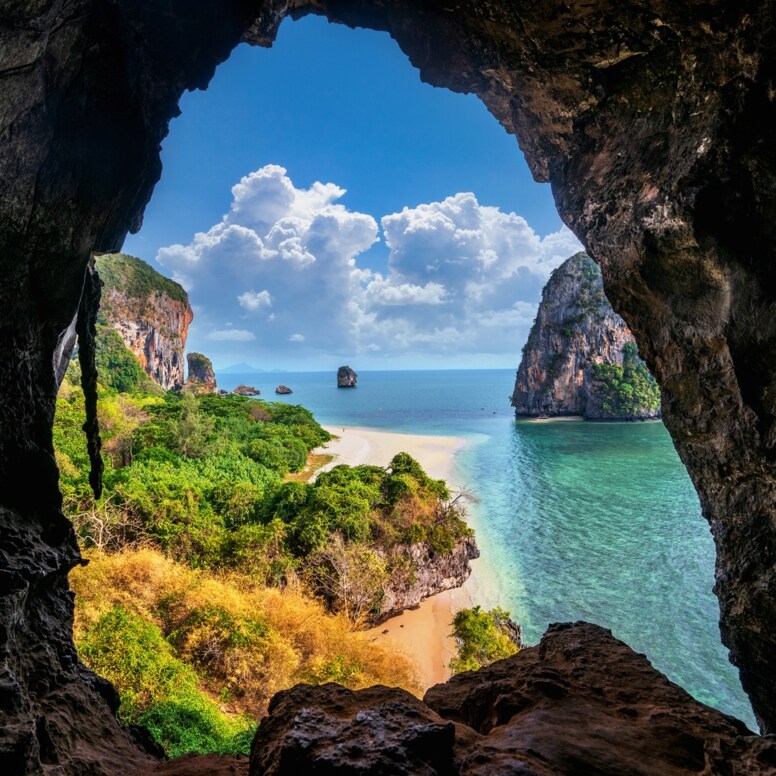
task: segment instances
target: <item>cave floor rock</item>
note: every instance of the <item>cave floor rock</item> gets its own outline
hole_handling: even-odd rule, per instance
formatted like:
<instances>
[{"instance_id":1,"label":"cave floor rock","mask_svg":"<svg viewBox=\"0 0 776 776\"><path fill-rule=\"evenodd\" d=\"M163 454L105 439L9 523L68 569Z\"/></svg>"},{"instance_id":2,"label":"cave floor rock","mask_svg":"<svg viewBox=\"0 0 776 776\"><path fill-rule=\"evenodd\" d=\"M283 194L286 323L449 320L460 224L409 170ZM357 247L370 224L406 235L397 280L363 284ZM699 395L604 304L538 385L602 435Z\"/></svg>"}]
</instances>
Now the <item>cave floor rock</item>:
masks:
<instances>
[{"instance_id":1,"label":"cave floor rock","mask_svg":"<svg viewBox=\"0 0 776 776\"><path fill-rule=\"evenodd\" d=\"M480 671L464 673L430 689L422 702L398 688L375 687L354 692L333 684L316 687L302 684L276 695L252 745L250 776L288 776L305 773L338 774L423 774L555 776L562 774L605 774L613 776L684 776L690 774L772 774L776 772L776 737L757 737L741 722L700 703L653 668L649 661L599 626L581 622L551 625L539 644Z\"/></svg>"}]
</instances>

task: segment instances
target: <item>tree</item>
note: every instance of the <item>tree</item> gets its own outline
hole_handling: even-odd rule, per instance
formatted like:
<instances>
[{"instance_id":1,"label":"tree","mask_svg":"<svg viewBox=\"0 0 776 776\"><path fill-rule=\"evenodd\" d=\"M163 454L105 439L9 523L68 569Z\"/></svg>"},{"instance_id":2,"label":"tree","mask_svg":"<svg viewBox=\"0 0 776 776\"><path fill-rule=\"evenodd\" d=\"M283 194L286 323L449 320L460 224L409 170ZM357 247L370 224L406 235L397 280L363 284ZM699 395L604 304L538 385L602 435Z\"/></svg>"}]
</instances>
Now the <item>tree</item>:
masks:
<instances>
[{"instance_id":1,"label":"tree","mask_svg":"<svg viewBox=\"0 0 776 776\"><path fill-rule=\"evenodd\" d=\"M324 597L333 611L342 611L355 626L362 624L369 614L379 606L388 574L385 562L375 551L363 544L346 543L341 534L334 534L327 546L312 554L306 563L306 575L316 592Z\"/></svg>"},{"instance_id":2,"label":"tree","mask_svg":"<svg viewBox=\"0 0 776 776\"><path fill-rule=\"evenodd\" d=\"M208 440L213 433L215 424L213 418L200 412L197 400L193 393L187 392L182 395L180 415L172 426L171 431L171 447L187 457L200 457L206 454Z\"/></svg>"}]
</instances>

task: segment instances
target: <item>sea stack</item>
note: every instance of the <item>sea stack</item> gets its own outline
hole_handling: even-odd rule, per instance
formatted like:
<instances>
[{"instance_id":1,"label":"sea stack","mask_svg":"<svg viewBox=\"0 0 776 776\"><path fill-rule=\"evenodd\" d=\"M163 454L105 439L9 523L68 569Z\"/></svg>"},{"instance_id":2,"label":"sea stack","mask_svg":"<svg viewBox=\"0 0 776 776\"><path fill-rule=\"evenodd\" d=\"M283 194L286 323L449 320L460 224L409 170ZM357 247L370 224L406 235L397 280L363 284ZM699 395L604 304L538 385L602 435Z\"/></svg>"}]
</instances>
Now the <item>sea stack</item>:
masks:
<instances>
[{"instance_id":1,"label":"sea stack","mask_svg":"<svg viewBox=\"0 0 776 776\"><path fill-rule=\"evenodd\" d=\"M214 370L210 359L200 353L191 352L187 354L188 370L188 376L185 384L185 388L196 393L217 393L217 385Z\"/></svg>"},{"instance_id":2,"label":"sea stack","mask_svg":"<svg viewBox=\"0 0 776 776\"><path fill-rule=\"evenodd\" d=\"M356 387L357 381L357 373L347 365L339 367L337 374L337 385L341 388L352 388Z\"/></svg>"},{"instance_id":3,"label":"sea stack","mask_svg":"<svg viewBox=\"0 0 776 776\"><path fill-rule=\"evenodd\" d=\"M522 355L511 400L517 416L539 417L580 416L590 420L628 420L660 418L660 396L658 387L639 356L634 337L621 317L613 311L604 293L603 282L598 265L583 252L571 257L553 272L543 290L541 303Z\"/></svg>"},{"instance_id":4,"label":"sea stack","mask_svg":"<svg viewBox=\"0 0 776 776\"><path fill-rule=\"evenodd\" d=\"M275 392L276 394L285 395L291 394L293 393L292 389L287 386L283 385L276 386Z\"/></svg>"},{"instance_id":5,"label":"sea stack","mask_svg":"<svg viewBox=\"0 0 776 776\"><path fill-rule=\"evenodd\" d=\"M253 396L257 396L261 394L260 390L252 386L250 386L243 384L241 384L234 388L233 393L239 395L248 397Z\"/></svg>"}]
</instances>

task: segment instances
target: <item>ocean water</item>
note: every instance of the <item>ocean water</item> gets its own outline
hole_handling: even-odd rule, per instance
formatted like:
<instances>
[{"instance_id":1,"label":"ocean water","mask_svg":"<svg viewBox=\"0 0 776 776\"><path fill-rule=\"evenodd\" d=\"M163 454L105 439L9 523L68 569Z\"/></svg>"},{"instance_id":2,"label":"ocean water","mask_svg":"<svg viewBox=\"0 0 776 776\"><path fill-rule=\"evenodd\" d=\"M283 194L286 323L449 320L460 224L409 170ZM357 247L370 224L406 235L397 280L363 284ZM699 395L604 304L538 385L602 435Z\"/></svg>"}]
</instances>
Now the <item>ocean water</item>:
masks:
<instances>
[{"instance_id":1,"label":"ocean water","mask_svg":"<svg viewBox=\"0 0 776 776\"><path fill-rule=\"evenodd\" d=\"M261 388L263 398L303 404L324 424L361 426L412 433L465 436L470 442L456 461L456 479L480 499L468 509L485 562L475 596L485 607L503 606L522 624L526 642L536 643L549 623L582 619L601 624L651 660L653 665L701 701L733 715L756 729L751 709L719 638L717 598L711 593L714 580L714 547L694 489L662 423L533 422L514 419L509 401L514 379L514 370L360 372L356 390L337 389L335 373L271 373L219 376L219 386L229 390L241 382ZM276 397L273 389L282 382L294 389L293 396Z\"/></svg>"}]
</instances>

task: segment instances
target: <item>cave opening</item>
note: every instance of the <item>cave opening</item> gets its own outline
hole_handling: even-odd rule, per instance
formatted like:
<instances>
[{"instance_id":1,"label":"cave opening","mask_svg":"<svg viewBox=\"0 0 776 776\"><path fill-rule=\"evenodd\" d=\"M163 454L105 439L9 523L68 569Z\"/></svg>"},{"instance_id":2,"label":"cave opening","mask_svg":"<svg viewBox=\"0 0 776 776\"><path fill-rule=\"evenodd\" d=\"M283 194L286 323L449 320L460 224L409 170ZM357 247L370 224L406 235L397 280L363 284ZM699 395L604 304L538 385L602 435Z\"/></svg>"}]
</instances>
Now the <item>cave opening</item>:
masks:
<instances>
[{"instance_id":1,"label":"cave opening","mask_svg":"<svg viewBox=\"0 0 776 776\"><path fill-rule=\"evenodd\" d=\"M772 336L759 325L774 301L763 270L772 262L772 248L763 244L761 257L730 243L738 225L760 228L776 197L765 127L772 127L772 2L718 16L715 2L679 9L608 8L593 17L573 5L523 8L495 2L476 12L462 5L331 3L314 7L334 20L389 30L431 83L477 92L507 129L519 136L534 176L551 181L559 211L600 262L615 309L624 314L663 390L666 425L693 479L715 537L722 632L764 732L774 729L772 621L774 606L771 440L770 369L760 364L741 391L738 342ZM2 155L3 213L1 244L7 280L1 343L9 368L3 372L3 612L12 627L2 632L9 668L3 679L11 734L3 756L21 772L39 772L42 763L65 769L73 762L92 772L118 770L138 754L142 732L120 733L104 706L116 710L113 690L79 666L72 648L67 570L80 561L73 537L61 515L50 441L55 390L51 358L77 309L90 252L115 251L129 227L135 229L159 173L158 146L184 87L204 85L240 38L267 44L284 14L303 14L302 5L236 3L159 10L148 4L87 4L92 12L62 18L53 4L8 9L4 37L15 65L3 71L3 97L9 108L5 141L14 152ZM698 218L698 179L723 184L756 177L758 190L742 185L736 208L719 211L714 222ZM110 114L110 142L91 143L76 127L96 127ZM742 738L735 747L765 747L768 741ZM39 486L30 492L25 473L40 473ZM716 755L706 746L706 757L736 758L742 749Z\"/></svg>"},{"instance_id":2,"label":"cave opening","mask_svg":"<svg viewBox=\"0 0 776 776\"><path fill-rule=\"evenodd\" d=\"M162 151L164 173L145 212L143 229L127 239L122 251L147 259L185 284L197 313L189 330L189 349L214 358L216 371L232 362L252 360L275 370L284 354L267 346L306 348L292 368L276 378L292 383L294 373L354 360L364 369L429 366L437 355L449 360L448 335L435 341L430 333L474 328L478 318L505 317L507 326L485 330L489 345L508 342L506 362L510 378L548 271L580 248L559 221L547 187L530 180L517 148L477 99L418 84L416 71L384 33L347 29L316 16L283 24L271 50L241 46L219 67L207 90L185 94ZM567 526L548 527L560 496L533 499L527 486L508 496L534 515L537 523L521 546L525 551L545 537L549 549L530 561L529 581L509 584L509 601L485 592L485 599L514 611L536 642L551 621L587 618L609 627L653 660L659 668L705 700L752 722L717 637L716 603L710 595L713 548L701 525L697 501L670 448L663 456L663 438L649 439L669 475L640 473L630 482L628 473L646 460L637 445L628 462L606 459L606 439L585 442L581 434L575 444L590 447L591 465L617 469L617 488L604 487L593 512L583 517L593 526L606 510L617 528L599 534L598 540L613 545L607 554L592 544L569 555L600 554L596 570L557 567L564 549L546 538ZM484 211L503 232L518 220L506 207L527 208L545 228L552 255L536 255L535 245L519 238L531 226L517 222L514 237L497 242L485 231L471 250L463 242L434 244L435 232L420 218L401 226L407 231L426 229L419 248L394 226L390 241L406 255L387 254L385 228L372 246L370 234L353 250L352 229L340 244L344 219L396 219L402 209L443 219L445 227L472 234L484 219L433 207L462 190L475 191L474 215ZM628 520L628 509L644 509L648 496L636 497L618 522L613 505L622 491L636 492L640 482L653 494L652 476L674 481L680 509L666 501L651 506L676 521L695 521L693 530L664 538L662 526L653 547L647 520ZM497 278L502 308L475 307L465 292L474 284L478 298L486 297L497 274L466 275L459 265L476 262L485 250L528 254L518 274ZM391 323L405 305L415 317L402 322L429 336L426 349L415 362L402 362L402 353L390 351ZM558 466L578 466L555 451L571 444L556 433L554 442L535 440L520 430L517 435L501 432L500 440L526 462L536 442ZM614 581L622 564L635 564L642 576L640 602L605 596L602 591L630 585ZM320 214L339 206L340 188L348 190L336 229L326 235L326 248L313 236ZM314 268L297 253L283 254L270 236L274 229L299 241L295 248L310 253L320 267L311 281L300 279ZM440 306L396 297L398 293L422 294L432 283L445 289L448 316L431 315ZM388 304L360 310L353 332L353 304L365 305L365 286L377 278ZM452 249L457 278L435 266L413 274L411 264L427 267ZM363 338L368 314L376 312L375 326L390 332L379 344ZM648 548L642 557L612 538L630 531L635 532L634 546ZM560 478L554 486L569 499L592 474L580 469L579 482L570 490ZM336 190L308 211L298 204L328 186ZM681 577L696 575L696 562L706 568L695 587L682 588ZM686 632L676 631L670 612L683 607ZM519 575L520 561L499 555L499 561ZM537 611L526 603L535 598L557 602ZM485 540L494 554L504 542L494 535ZM561 580L572 596L552 589L551 577ZM692 557L684 564L673 548L681 544ZM530 264L549 266L545 275L532 276ZM343 351L318 353L333 339ZM295 233L283 219L307 222ZM479 339L466 356L477 364ZM327 51L338 51L337 60L322 64ZM607 443L628 450L624 436ZM666 607L661 599L674 593L676 605ZM521 321L514 315L517 304L528 312ZM477 107L455 108L465 98ZM585 508L575 502L560 512ZM463 131L450 126L457 121L467 124ZM299 182L290 169L308 176ZM670 559L661 566L652 556ZM505 204L494 210L495 196ZM526 525L528 519L505 514ZM349 47L351 37L365 39Z\"/></svg>"}]
</instances>

